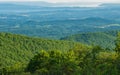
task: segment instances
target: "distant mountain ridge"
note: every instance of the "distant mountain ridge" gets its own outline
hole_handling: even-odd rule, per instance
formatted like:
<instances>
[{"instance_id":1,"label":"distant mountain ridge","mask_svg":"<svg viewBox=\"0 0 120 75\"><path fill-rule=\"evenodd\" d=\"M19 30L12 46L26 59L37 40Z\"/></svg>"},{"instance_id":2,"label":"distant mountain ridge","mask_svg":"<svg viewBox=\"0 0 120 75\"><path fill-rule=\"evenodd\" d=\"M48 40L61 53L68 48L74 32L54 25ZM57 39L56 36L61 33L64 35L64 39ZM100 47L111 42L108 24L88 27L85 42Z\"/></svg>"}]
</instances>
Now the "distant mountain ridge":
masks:
<instances>
[{"instance_id":1,"label":"distant mountain ridge","mask_svg":"<svg viewBox=\"0 0 120 75\"><path fill-rule=\"evenodd\" d=\"M29 6L33 6L46 7L94 7L105 6L109 7L107 6L120 6L120 4L118 3L102 3L104 4L98 3L87 3L83 2L85 3L76 2L72 3L74 2L70 2L56 3L51 3L43 1L32 1L18 2L14 2L16 1L10 2L11 1L7 2L0 2L0 4L11 4L20 5Z\"/></svg>"},{"instance_id":2,"label":"distant mountain ridge","mask_svg":"<svg viewBox=\"0 0 120 75\"><path fill-rule=\"evenodd\" d=\"M6 3L0 3L0 10L4 10L2 9L6 10L10 10L19 9L23 9L34 8L38 8L34 6L25 5L21 5L12 3L6 2L8 3L4 2Z\"/></svg>"},{"instance_id":3,"label":"distant mountain ridge","mask_svg":"<svg viewBox=\"0 0 120 75\"><path fill-rule=\"evenodd\" d=\"M98 3L88 3L90 2L86 3L74 2L65 2L61 3L63 2L59 3L51 3L42 1L39 1L35 2L26 2L22 3L24 2L18 3L15 4L26 5L37 6L50 7L94 7L105 6L109 7L107 6L120 6L120 3L102 3L104 4Z\"/></svg>"},{"instance_id":4,"label":"distant mountain ridge","mask_svg":"<svg viewBox=\"0 0 120 75\"><path fill-rule=\"evenodd\" d=\"M79 42L90 45L98 45L104 48L113 48L111 49L115 48L115 46L116 34L120 31L108 31L106 32L96 32L92 33L91 32L89 33L90 32L86 33L77 34L73 35L62 38L60 39L63 40L67 40L77 42Z\"/></svg>"},{"instance_id":5,"label":"distant mountain ridge","mask_svg":"<svg viewBox=\"0 0 120 75\"><path fill-rule=\"evenodd\" d=\"M116 6L116 7L120 6L120 3L104 3L99 6L107 6L111 7L112 6Z\"/></svg>"}]
</instances>

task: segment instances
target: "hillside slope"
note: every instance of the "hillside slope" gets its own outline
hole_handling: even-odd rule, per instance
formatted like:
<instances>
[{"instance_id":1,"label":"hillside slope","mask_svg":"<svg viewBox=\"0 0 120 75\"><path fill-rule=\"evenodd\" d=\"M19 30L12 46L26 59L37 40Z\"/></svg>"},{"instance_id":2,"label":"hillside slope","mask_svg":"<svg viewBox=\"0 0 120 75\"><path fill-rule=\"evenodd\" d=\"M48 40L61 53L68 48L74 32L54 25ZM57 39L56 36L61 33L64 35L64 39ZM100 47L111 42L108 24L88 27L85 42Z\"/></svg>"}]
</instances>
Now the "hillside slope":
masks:
<instances>
[{"instance_id":1,"label":"hillside slope","mask_svg":"<svg viewBox=\"0 0 120 75\"><path fill-rule=\"evenodd\" d=\"M50 40L46 39L38 38L33 38L25 36L13 34L7 33L0 33L0 61L3 61L1 62L0 63L2 66L3 67L14 65L14 64L19 62L24 63L28 62L31 58L41 50L60 50L64 51L68 50L72 48L76 45L78 45L82 48L81 49L87 48L88 47L82 44L73 42L65 41Z\"/></svg>"},{"instance_id":2,"label":"hillside slope","mask_svg":"<svg viewBox=\"0 0 120 75\"><path fill-rule=\"evenodd\" d=\"M105 32L96 32L94 33L84 33L73 35L63 38L60 39L63 40L67 40L76 42L80 42L86 44L88 44L91 45L89 44L94 45L98 45L103 47L104 48L114 48L115 47L114 42L116 38L114 34L116 32L111 33Z\"/></svg>"}]
</instances>

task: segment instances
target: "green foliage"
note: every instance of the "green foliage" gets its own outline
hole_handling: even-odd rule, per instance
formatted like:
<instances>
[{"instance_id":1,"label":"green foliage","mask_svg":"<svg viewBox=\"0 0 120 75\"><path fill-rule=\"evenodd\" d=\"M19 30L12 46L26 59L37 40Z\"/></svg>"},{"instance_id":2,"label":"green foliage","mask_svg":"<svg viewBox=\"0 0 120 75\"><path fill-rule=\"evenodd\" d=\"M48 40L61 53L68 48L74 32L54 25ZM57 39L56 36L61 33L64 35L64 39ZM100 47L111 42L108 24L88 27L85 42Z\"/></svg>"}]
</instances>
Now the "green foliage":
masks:
<instances>
[{"instance_id":1,"label":"green foliage","mask_svg":"<svg viewBox=\"0 0 120 75\"><path fill-rule=\"evenodd\" d=\"M120 73L120 67L119 62L120 64L119 47L120 46L119 39L119 34L116 41L116 46L115 51L111 51L101 48L103 47L97 46L90 47L82 44L73 42L65 41L50 40L46 39L36 38L32 38L24 36L16 35L5 33L1 33L0 36L0 75L119 75Z\"/></svg>"},{"instance_id":2,"label":"green foliage","mask_svg":"<svg viewBox=\"0 0 120 75\"><path fill-rule=\"evenodd\" d=\"M80 71L80 67L78 66L79 62L75 60L77 59L76 58L75 55L73 51L65 52L58 51L54 50L55 51L40 51L40 53L33 58L28 65L27 69L28 73L29 71L33 73L37 73L36 72L40 74L48 74L53 75L51 74L60 75L71 75L75 74L75 73Z\"/></svg>"},{"instance_id":3,"label":"green foliage","mask_svg":"<svg viewBox=\"0 0 120 75\"><path fill-rule=\"evenodd\" d=\"M120 74L120 63L119 65L120 61L120 31L117 36L116 42L116 46L115 50L118 56L117 57L117 62L116 60L117 67L119 71Z\"/></svg>"},{"instance_id":4,"label":"green foliage","mask_svg":"<svg viewBox=\"0 0 120 75\"><path fill-rule=\"evenodd\" d=\"M28 68L29 71L32 72L38 71L39 68L39 72L41 69L43 71L46 67L47 65L48 67L47 63L48 65L49 55L46 51L42 50L41 50L39 54L34 57L30 62Z\"/></svg>"},{"instance_id":5,"label":"green foliage","mask_svg":"<svg viewBox=\"0 0 120 75\"><path fill-rule=\"evenodd\" d=\"M120 31L117 36L116 42L115 45L116 43L116 48L115 49L118 54L120 54Z\"/></svg>"},{"instance_id":6,"label":"green foliage","mask_svg":"<svg viewBox=\"0 0 120 75\"><path fill-rule=\"evenodd\" d=\"M59 75L118 75L119 73L116 63L117 59L116 54L115 52L109 52L105 51L101 48L97 46L90 50L82 51L80 50L82 49L77 48L77 50L73 49L75 50L70 50L66 52L62 52L57 50L48 51L44 51L44 50L39 52L29 63L27 67L27 71L29 72L29 71L33 74L42 75L40 74L44 75L48 74L49 75L54 75L52 74Z\"/></svg>"},{"instance_id":7,"label":"green foliage","mask_svg":"<svg viewBox=\"0 0 120 75\"><path fill-rule=\"evenodd\" d=\"M116 38L114 34L114 33L118 31L112 32L113 31L109 32L111 31L107 32L97 32L91 33L93 32L88 33L84 33L73 35L63 38L60 39L65 40L73 41L78 42L79 42L90 45L98 45L104 48L107 48L114 49L115 47L114 43L115 45L115 42L114 42Z\"/></svg>"},{"instance_id":8,"label":"green foliage","mask_svg":"<svg viewBox=\"0 0 120 75\"><path fill-rule=\"evenodd\" d=\"M89 47L82 44L73 42L66 41L52 40L40 38L35 38L19 35L7 33L0 33L0 65L1 63L0 68L3 68L8 67L14 70L16 69L17 70L15 66L17 66L18 69L19 67L20 66L16 64L21 63L21 65L26 65L29 61L32 58L41 50L55 50L66 51L72 48L76 45L78 45L83 48L85 47L87 48ZM12 67L13 65L14 67L14 68ZM22 66L21 68L23 68Z\"/></svg>"}]
</instances>

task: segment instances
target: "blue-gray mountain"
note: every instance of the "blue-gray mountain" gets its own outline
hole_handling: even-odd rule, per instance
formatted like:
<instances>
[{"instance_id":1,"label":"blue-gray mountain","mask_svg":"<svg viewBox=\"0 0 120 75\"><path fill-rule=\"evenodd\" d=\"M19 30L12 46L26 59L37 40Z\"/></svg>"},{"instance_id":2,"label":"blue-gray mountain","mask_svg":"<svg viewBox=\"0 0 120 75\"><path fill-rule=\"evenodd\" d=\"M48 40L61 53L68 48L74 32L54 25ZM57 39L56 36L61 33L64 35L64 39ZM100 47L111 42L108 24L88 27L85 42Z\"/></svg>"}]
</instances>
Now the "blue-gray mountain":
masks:
<instances>
[{"instance_id":1,"label":"blue-gray mountain","mask_svg":"<svg viewBox=\"0 0 120 75\"><path fill-rule=\"evenodd\" d=\"M12 2L9 2L5 3L0 3L0 32L10 32L19 34L23 34L31 36L49 38L56 39L60 39L60 38L72 35L77 34L92 32L111 31L113 31L120 30L120 8L119 10L120 6L119 4L103 4L98 7L50 7L51 3L41 2L35 2L32 4L28 2L20 3L15 2L11 3ZM44 3L44 7L43 5ZM52 5L54 5L53 3Z\"/></svg>"}]
</instances>

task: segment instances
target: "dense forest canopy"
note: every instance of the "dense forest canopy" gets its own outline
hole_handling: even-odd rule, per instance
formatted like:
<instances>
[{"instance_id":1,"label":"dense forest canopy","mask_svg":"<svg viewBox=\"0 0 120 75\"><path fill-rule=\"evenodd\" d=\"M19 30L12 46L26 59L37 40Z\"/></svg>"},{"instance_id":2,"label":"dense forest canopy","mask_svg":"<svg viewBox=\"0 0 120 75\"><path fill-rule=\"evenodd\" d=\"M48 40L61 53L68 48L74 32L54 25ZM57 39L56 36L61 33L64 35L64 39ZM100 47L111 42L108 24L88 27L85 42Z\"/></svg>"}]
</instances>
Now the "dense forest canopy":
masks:
<instances>
[{"instance_id":1,"label":"dense forest canopy","mask_svg":"<svg viewBox=\"0 0 120 75\"><path fill-rule=\"evenodd\" d=\"M40 74L45 75L47 74L50 75L56 74L55 75L97 75L104 75L108 74L113 75L119 75L120 71L120 67L119 63L120 61L119 56L120 58L120 53L119 48L120 44L119 39L120 41L120 37L119 33L115 44L116 46L114 50L112 51L105 49L104 49L99 46L89 46L74 42L66 41L51 40L39 38L34 38L21 35L12 34L8 33L0 33L0 60L1 58L0 67L0 74L5 75L42 75Z\"/></svg>"},{"instance_id":2,"label":"dense forest canopy","mask_svg":"<svg viewBox=\"0 0 120 75\"><path fill-rule=\"evenodd\" d=\"M1 63L3 67L8 66L14 65L16 63L25 63L29 61L29 59L30 59L41 50L57 50L66 51L73 48L73 47L77 45L80 46L81 49L87 48L86 49L90 47L87 46L79 43L67 41L52 40L40 38L33 38L25 36L13 34L7 33L0 33L0 55L1 61L4 61Z\"/></svg>"},{"instance_id":3,"label":"dense forest canopy","mask_svg":"<svg viewBox=\"0 0 120 75\"><path fill-rule=\"evenodd\" d=\"M107 48L111 49L109 48L114 49L115 47L115 43L116 35L118 31L109 31L105 32L93 32L95 33L90 32L86 33L76 34L69 36L61 38L61 40L67 40L75 42L79 42L90 45L98 45L102 47L103 48Z\"/></svg>"},{"instance_id":4,"label":"dense forest canopy","mask_svg":"<svg viewBox=\"0 0 120 75\"><path fill-rule=\"evenodd\" d=\"M120 4L108 4L102 4L96 7L51 7L51 4L52 3L40 2L29 2L25 3L19 2L4 2L0 3L0 75L120 75L120 32L119 34L120 28ZM61 5L61 3L57 5L55 5L52 2L53 6L62 6ZM50 6L50 7L46 7L46 5Z\"/></svg>"}]
</instances>

